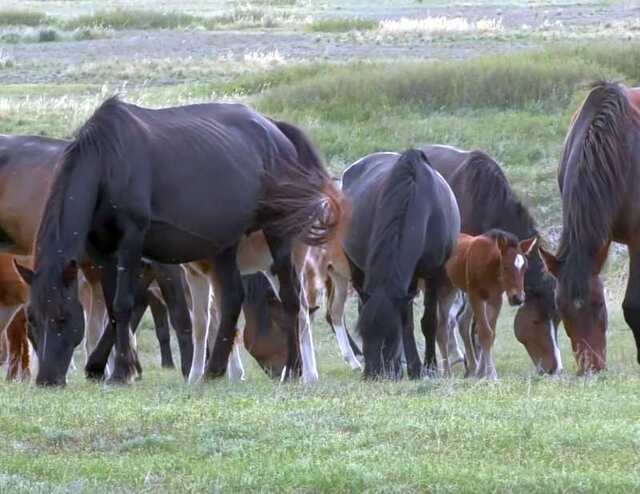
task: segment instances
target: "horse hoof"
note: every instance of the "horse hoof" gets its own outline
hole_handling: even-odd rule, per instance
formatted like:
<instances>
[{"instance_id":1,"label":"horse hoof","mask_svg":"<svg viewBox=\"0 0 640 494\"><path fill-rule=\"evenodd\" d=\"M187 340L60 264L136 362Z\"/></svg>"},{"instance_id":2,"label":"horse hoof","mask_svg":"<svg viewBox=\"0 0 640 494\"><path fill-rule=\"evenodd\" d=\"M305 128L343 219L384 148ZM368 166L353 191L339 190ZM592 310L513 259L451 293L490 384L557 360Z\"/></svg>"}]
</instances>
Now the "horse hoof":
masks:
<instances>
[{"instance_id":1,"label":"horse hoof","mask_svg":"<svg viewBox=\"0 0 640 494\"><path fill-rule=\"evenodd\" d=\"M209 369L208 368L204 377L206 380L215 379L223 378L226 372L226 369L213 369Z\"/></svg>"},{"instance_id":2,"label":"horse hoof","mask_svg":"<svg viewBox=\"0 0 640 494\"><path fill-rule=\"evenodd\" d=\"M136 380L140 379L139 375L135 371L133 367L127 370L125 370L116 368L110 377L106 381L106 385L127 385L131 384Z\"/></svg>"},{"instance_id":3,"label":"horse hoof","mask_svg":"<svg viewBox=\"0 0 640 494\"><path fill-rule=\"evenodd\" d=\"M88 363L85 367L85 374L87 379L94 381L101 381L104 379L105 371L105 367L97 364L92 363Z\"/></svg>"},{"instance_id":4,"label":"horse hoof","mask_svg":"<svg viewBox=\"0 0 640 494\"><path fill-rule=\"evenodd\" d=\"M161 368L166 369L175 369L175 364L171 361L167 362L162 362L161 364Z\"/></svg>"}]
</instances>

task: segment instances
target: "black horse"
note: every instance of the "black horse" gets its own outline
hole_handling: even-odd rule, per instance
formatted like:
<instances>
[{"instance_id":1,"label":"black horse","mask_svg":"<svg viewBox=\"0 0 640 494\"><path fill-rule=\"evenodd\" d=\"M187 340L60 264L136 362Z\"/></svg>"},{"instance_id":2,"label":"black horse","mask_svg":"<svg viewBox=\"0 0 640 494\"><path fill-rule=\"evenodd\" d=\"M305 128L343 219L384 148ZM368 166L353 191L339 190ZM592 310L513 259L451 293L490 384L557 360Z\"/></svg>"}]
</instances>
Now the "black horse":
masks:
<instances>
[{"instance_id":1,"label":"black horse","mask_svg":"<svg viewBox=\"0 0 640 494\"><path fill-rule=\"evenodd\" d=\"M481 151L465 151L442 145L430 145L422 148L433 167L440 172L450 185L456 197L460 210L462 232L471 235L479 235L492 229L500 229L513 233L520 240L539 236L535 222L525 206L516 196L499 164L487 154ZM518 309L514 324L514 330L517 338L526 348L535 366L542 371L551 374L557 373L563 368L557 341L557 328L559 318L554 301L555 280L546 273L537 245L528 257L528 266L525 276L525 304Z\"/></svg>"},{"instance_id":2,"label":"black horse","mask_svg":"<svg viewBox=\"0 0 640 494\"><path fill-rule=\"evenodd\" d=\"M77 291L77 261L86 250L94 261L102 266L102 285L111 323L86 365L87 377L101 379L115 339L116 359L110 382L129 383L135 372L129 334L135 287L143 256L164 263L180 263L210 258L216 267L215 280L221 287L221 325L206 372L211 377L224 375L244 294L236 260L237 244L245 233L263 229L274 258L273 270L280 282L280 295L289 316L287 374L298 375L301 366L297 348L298 278L291 262L291 243L296 236L309 243L326 241L340 219L340 195L305 135L294 126L274 122L240 104L203 104L154 110L125 103L112 97L104 102L81 128L59 163L37 236L34 271L22 268L23 279L31 285L30 321L42 345L37 383L62 385L73 349L82 339L83 318Z\"/></svg>"},{"instance_id":3,"label":"black horse","mask_svg":"<svg viewBox=\"0 0 640 494\"><path fill-rule=\"evenodd\" d=\"M31 255L37 230L49 188L53 179L56 165L71 141L37 136L20 136L0 135L0 250L21 255ZM193 346L190 315L186 305L185 294L174 287L182 268L152 262L145 264L144 275L137 285L138 298L142 300L152 296L146 287L154 280L158 281L163 301L152 302L152 310L165 366L169 365L169 327L163 312L170 314L178 339L183 372L189 373L193 352ZM93 341L100 333L103 316L101 312L93 313L102 297L102 291L99 285L99 271L85 255L80 263L91 289L90 309L87 315L91 317L88 330L97 334L87 334L87 341ZM132 329L136 329L138 323L133 323ZM37 341L34 337L33 344L37 347Z\"/></svg>"},{"instance_id":4,"label":"black horse","mask_svg":"<svg viewBox=\"0 0 640 494\"><path fill-rule=\"evenodd\" d=\"M365 377L400 376L400 342L404 343L408 374L412 378L420 377L422 368L413 333L412 301L417 291L418 280L425 280L425 308L422 320L422 330L426 338L425 369L429 374L437 370L435 347L437 324L437 300L438 288L446 276L444 266L456 244L460 229L460 219L457 205L451 189L438 173L432 169L424 153L411 148L403 153L377 153L364 157L349 167L343 174L343 192L351 204L351 218L342 243L350 265L352 282L363 303L357 324L362 337L365 362Z\"/></svg>"}]
</instances>

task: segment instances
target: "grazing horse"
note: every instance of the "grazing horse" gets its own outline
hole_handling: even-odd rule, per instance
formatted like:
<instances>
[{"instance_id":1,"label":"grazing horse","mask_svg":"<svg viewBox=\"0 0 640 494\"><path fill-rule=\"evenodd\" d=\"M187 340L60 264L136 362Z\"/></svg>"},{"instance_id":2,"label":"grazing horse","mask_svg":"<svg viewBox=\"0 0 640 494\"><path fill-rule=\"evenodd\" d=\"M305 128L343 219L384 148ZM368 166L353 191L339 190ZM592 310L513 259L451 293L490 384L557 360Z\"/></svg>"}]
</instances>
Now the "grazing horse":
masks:
<instances>
[{"instance_id":1,"label":"grazing horse","mask_svg":"<svg viewBox=\"0 0 640 494\"><path fill-rule=\"evenodd\" d=\"M89 378L102 378L111 348L116 344L115 368L108 381L127 384L136 375L130 340L130 325L135 285L143 256L163 263L183 263L207 258L213 262L216 282L221 286L221 323L213 351L207 365L207 376L216 377L225 374L243 298L242 284L236 261L238 244L245 233L263 229L274 259L273 270L280 282L280 295L289 316L287 376L298 375L300 367L297 348L298 285L291 259L291 243L296 236L310 243L323 243L332 233L340 218L340 196L304 134L292 125L273 122L240 104L203 104L152 110L111 98L106 100L81 128L59 162L37 236L34 271L21 267L21 275L31 286L30 319L38 338L39 371L36 381L41 384L63 384L73 349L81 340L83 322L76 283L77 263L85 251L102 267L101 282L111 323L84 367Z\"/></svg>"},{"instance_id":2,"label":"grazing horse","mask_svg":"<svg viewBox=\"0 0 640 494\"><path fill-rule=\"evenodd\" d=\"M21 255L30 255L32 251L41 214L54 174L54 168L70 141L32 136L12 136L0 135L0 250ZM102 331L106 315L106 310L100 284L100 273L96 266L84 259L81 266L87 282L82 284L81 294L87 321L87 329L85 337L86 352L88 356L95 346ZM181 315L175 315L180 309L179 294L166 289L163 290L165 301L174 317L174 322L180 320L180 325L173 325L179 335L180 348L183 366L189 367L191 360L191 346L190 341L191 323ZM176 269L152 262L147 268L158 278L162 278L167 270ZM21 298L24 285L13 283L6 286L4 290L15 289L14 298ZM15 272L12 266L8 275L15 278ZM145 287L150 283L147 279ZM161 286L168 288L166 283Z\"/></svg>"},{"instance_id":3,"label":"grazing horse","mask_svg":"<svg viewBox=\"0 0 640 494\"><path fill-rule=\"evenodd\" d=\"M596 372L605 368L607 363L606 344L607 314L602 284L599 274L607 257L609 246L613 240L628 245L630 265L627 288L623 304L624 318L633 331L640 364L640 233L640 209L637 205L640 189L640 88L631 89L614 82L600 82L595 84L573 117L565 142L558 177L562 199L563 227L557 255L541 250L547 267L557 280L556 301L577 362L578 374Z\"/></svg>"},{"instance_id":4,"label":"grazing horse","mask_svg":"<svg viewBox=\"0 0 640 494\"><path fill-rule=\"evenodd\" d=\"M350 202L351 216L344 233L343 246L350 267L352 283L362 302L358 323L358 330L362 336L366 379L387 376L397 377L400 373L400 342L404 344L408 375L412 378L420 377L422 370L414 338L412 308L418 280L426 281L424 314L422 318L422 330L426 338L425 369L428 374L437 371L435 344L437 324L437 297L440 286L446 279L445 264L456 245L460 227L458 207L450 188L440 174L431 168L425 155L419 150L411 149L402 153L377 153L364 157L349 167L343 174L343 193Z\"/></svg>"},{"instance_id":5,"label":"grazing horse","mask_svg":"<svg viewBox=\"0 0 640 494\"><path fill-rule=\"evenodd\" d=\"M467 374L493 379L497 377L492 351L495 335L497 318L502 304L503 293L505 293L511 306L521 306L525 301L524 278L527 266L527 258L536 243L537 237L520 241L512 234L495 229L478 236L460 234L457 246L446 265L447 274L452 287L464 291L468 298L476 324L481 356L476 360L471 337L468 331L463 332L467 361Z\"/></svg>"},{"instance_id":6,"label":"grazing horse","mask_svg":"<svg viewBox=\"0 0 640 494\"><path fill-rule=\"evenodd\" d=\"M6 341L8 366L7 373L7 380L28 380L30 376L30 352L23 307L28 298L28 288L15 270L13 264L13 256L1 253L0 258L0 338Z\"/></svg>"},{"instance_id":7,"label":"grazing horse","mask_svg":"<svg viewBox=\"0 0 640 494\"><path fill-rule=\"evenodd\" d=\"M440 172L450 185L456 197L460 210L462 232L471 235L478 235L495 228L513 233L520 240L539 236L535 223L526 208L514 193L500 166L486 153L479 151L463 151L449 146L431 145L422 148L434 168ZM528 257L529 265L524 279L525 303L518 309L514 323L515 336L525 347L536 368L543 372L554 374L561 372L562 364L557 339L557 325L559 321L554 302L554 279L546 274L538 247ZM468 310L460 326L463 333L470 320Z\"/></svg>"}]
</instances>

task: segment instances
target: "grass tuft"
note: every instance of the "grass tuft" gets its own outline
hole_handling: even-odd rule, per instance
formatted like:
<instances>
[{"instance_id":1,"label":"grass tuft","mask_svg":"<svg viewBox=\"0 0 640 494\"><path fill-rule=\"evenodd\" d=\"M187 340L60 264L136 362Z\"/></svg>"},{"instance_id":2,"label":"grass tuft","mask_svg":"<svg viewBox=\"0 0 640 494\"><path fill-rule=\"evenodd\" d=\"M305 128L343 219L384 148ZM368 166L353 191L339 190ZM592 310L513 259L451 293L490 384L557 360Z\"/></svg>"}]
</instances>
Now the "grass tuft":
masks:
<instances>
[{"instance_id":1,"label":"grass tuft","mask_svg":"<svg viewBox=\"0 0 640 494\"><path fill-rule=\"evenodd\" d=\"M308 32L321 32L332 33L356 31L368 31L376 29L378 25L377 21L363 19L351 18L333 18L329 19L316 19L306 25L305 28Z\"/></svg>"},{"instance_id":2,"label":"grass tuft","mask_svg":"<svg viewBox=\"0 0 640 494\"><path fill-rule=\"evenodd\" d=\"M48 17L45 13L31 10L0 10L0 26L37 26L45 23L48 21Z\"/></svg>"}]
</instances>

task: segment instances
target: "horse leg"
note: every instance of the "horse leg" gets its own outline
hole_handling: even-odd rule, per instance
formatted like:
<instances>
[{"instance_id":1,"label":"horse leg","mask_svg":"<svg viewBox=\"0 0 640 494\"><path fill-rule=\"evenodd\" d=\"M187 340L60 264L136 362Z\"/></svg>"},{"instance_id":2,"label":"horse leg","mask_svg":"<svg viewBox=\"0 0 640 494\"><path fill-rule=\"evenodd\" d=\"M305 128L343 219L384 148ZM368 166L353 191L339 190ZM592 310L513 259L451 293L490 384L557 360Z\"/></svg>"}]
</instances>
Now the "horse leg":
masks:
<instances>
[{"instance_id":1,"label":"horse leg","mask_svg":"<svg viewBox=\"0 0 640 494\"><path fill-rule=\"evenodd\" d=\"M196 272L190 268L186 269L187 282L190 288L192 303L193 335L193 345L194 351L191 368L187 381L190 384L194 384L200 381L204 374L208 350L207 349L209 322L210 286L210 282L205 276L200 273Z\"/></svg>"},{"instance_id":2,"label":"horse leg","mask_svg":"<svg viewBox=\"0 0 640 494\"><path fill-rule=\"evenodd\" d=\"M170 334L169 321L166 307L162 301L156 297L152 292L147 293L147 302L151 312L154 323L157 338L160 346L161 360L161 367L171 369L175 368L172 355L170 343Z\"/></svg>"},{"instance_id":3,"label":"horse leg","mask_svg":"<svg viewBox=\"0 0 640 494\"><path fill-rule=\"evenodd\" d=\"M491 331L491 349L488 355L489 359L488 361L489 369L488 377L493 380L497 379L497 375L494 357L493 356L493 348L495 341L497 324L497 320L502 306L502 294L497 295L497 296L490 298L487 304L487 317Z\"/></svg>"},{"instance_id":4,"label":"horse leg","mask_svg":"<svg viewBox=\"0 0 640 494\"><path fill-rule=\"evenodd\" d=\"M452 308L458 293L454 288L449 285L440 291L438 303L438 327L436 337L443 364L443 374L446 378L451 376L451 367L452 365L449 352L451 339L455 339L455 316L452 317Z\"/></svg>"},{"instance_id":5,"label":"horse leg","mask_svg":"<svg viewBox=\"0 0 640 494\"><path fill-rule=\"evenodd\" d=\"M108 382L125 384L131 382L136 372L136 359L131 342L132 337L130 324L138 275L142 266L141 262L144 233L137 225L129 224L124 227L123 237L120 243L117 259L115 292L113 295L112 318L115 322L116 342L115 346L116 350L115 365ZM104 294L108 296L106 289Z\"/></svg>"},{"instance_id":6,"label":"horse leg","mask_svg":"<svg viewBox=\"0 0 640 494\"><path fill-rule=\"evenodd\" d=\"M212 275L212 281L216 287L215 293L216 297L220 294L221 319L218 332L212 353L206 368L206 376L210 378L220 377L225 374L235 339L237 324L244 297L244 292L240 274L237 264L236 256L237 252L237 244L216 256L213 260L214 269Z\"/></svg>"},{"instance_id":7,"label":"horse leg","mask_svg":"<svg viewBox=\"0 0 640 494\"><path fill-rule=\"evenodd\" d=\"M264 232L273 260L272 271L278 278L280 285L280 298L285 313L288 317L286 326L288 355L286 369L283 374L285 378L293 378L301 375L302 365L299 349L299 335L298 326L301 303L300 298L301 294L300 279L292 260L291 240L286 240Z\"/></svg>"},{"instance_id":8,"label":"horse leg","mask_svg":"<svg viewBox=\"0 0 640 494\"><path fill-rule=\"evenodd\" d=\"M299 349L301 357L302 371L302 379L303 383L317 382L319 378L315 354L310 315L305 265L307 261L306 258L309 248L305 246L302 250L298 249L294 249L292 255L294 267L299 281L299 308L298 312L299 344Z\"/></svg>"},{"instance_id":9,"label":"horse leg","mask_svg":"<svg viewBox=\"0 0 640 494\"><path fill-rule=\"evenodd\" d=\"M448 315L449 321L449 343L448 347L449 363L451 367L459 363L464 363L465 357L464 351L461 347L460 343L458 325L458 315L464 310L466 305L464 296L461 291L456 291L457 294L453 301L450 311Z\"/></svg>"},{"instance_id":10,"label":"horse leg","mask_svg":"<svg viewBox=\"0 0 640 494\"><path fill-rule=\"evenodd\" d=\"M640 364L640 250L636 250L629 246L629 255L630 261L627 288L622 306L625 320L628 325L631 329L634 337L636 347L638 364Z\"/></svg>"},{"instance_id":11,"label":"horse leg","mask_svg":"<svg viewBox=\"0 0 640 494\"><path fill-rule=\"evenodd\" d=\"M10 321L6 327L6 336L8 355L8 365L6 378L8 382L24 379L29 377L29 350L27 338L26 320L23 308L18 308L11 317Z\"/></svg>"},{"instance_id":12,"label":"horse leg","mask_svg":"<svg viewBox=\"0 0 640 494\"><path fill-rule=\"evenodd\" d=\"M469 301L467 301L462 311L457 317L458 330L462 338L464 347L464 356L465 372L464 377L472 377L476 375L478 363L478 357L475 345L473 340L472 329L473 310Z\"/></svg>"},{"instance_id":13,"label":"horse leg","mask_svg":"<svg viewBox=\"0 0 640 494\"><path fill-rule=\"evenodd\" d=\"M115 262L109 262L102 265L101 295L105 304L105 308L108 315L108 319L106 325L93 350L88 356L85 366L85 373L87 378L93 380L101 380L105 378L107 364L110 354L116 340L116 335L112 307L113 299L116 289L116 267ZM91 292L94 297L94 305L96 300L95 296L96 292L95 290Z\"/></svg>"},{"instance_id":14,"label":"horse leg","mask_svg":"<svg viewBox=\"0 0 640 494\"><path fill-rule=\"evenodd\" d=\"M361 364L355 355L351 346L346 328L344 311L348 292L348 280L333 270L329 270L328 277L329 281L327 288L327 308L326 319L335 334L338 346L342 356L346 363L353 369L362 369Z\"/></svg>"},{"instance_id":15,"label":"horse leg","mask_svg":"<svg viewBox=\"0 0 640 494\"><path fill-rule=\"evenodd\" d=\"M156 280L161 291L169 317L169 321L176 334L181 358L181 371L186 380L192 367L194 350L192 322L186 300L183 273L181 266L160 265L153 263L157 275L159 268L161 271L160 276L156 276ZM171 349L169 344L170 338L167 324L166 346L163 352L167 361L172 361L171 354Z\"/></svg>"},{"instance_id":16,"label":"horse leg","mask_svg":"<svg viewBox=\"0 0 640 494\"><path fill-rule=\"evenodd\" d=\"M438 326L438 296L441 280L441 276L437 276L425 281L424 302L424 312L421 321L421 326L425 339L425 348L424 375L428 377L434 377L437 373L436 341L436 337Z\"/></svg>"},{"instance_id":17,"label":"horse leg","mask_svg":"<svg viewBox=\"0 0 640 494\"><path fill-rule=\"evenodd\" d=\"M97 346L106 324L108 320L108 316L102 288L99 280L92 280L86 282L85 298L87 305L85 304L87 327L85 334L85 348L87 361L94 350Z\"/></svg>"},{"instance_id":18,"label":"horse leg","mask_svg":"<svg viewBox=\"0 0 640 494\"><path fill-rule=\"evenodd\" d=\"M492 363L491 352L494 339L494 335L487 316L487 311L486 302L473 293L469 293L469 299L472 309L479 341L480 349L480 356L476 375L477 377L494 378L495 369L492 369Z\"/></svg>"}]
</instances>

